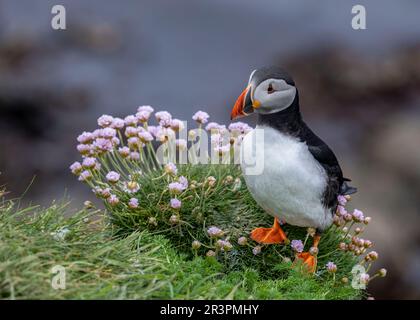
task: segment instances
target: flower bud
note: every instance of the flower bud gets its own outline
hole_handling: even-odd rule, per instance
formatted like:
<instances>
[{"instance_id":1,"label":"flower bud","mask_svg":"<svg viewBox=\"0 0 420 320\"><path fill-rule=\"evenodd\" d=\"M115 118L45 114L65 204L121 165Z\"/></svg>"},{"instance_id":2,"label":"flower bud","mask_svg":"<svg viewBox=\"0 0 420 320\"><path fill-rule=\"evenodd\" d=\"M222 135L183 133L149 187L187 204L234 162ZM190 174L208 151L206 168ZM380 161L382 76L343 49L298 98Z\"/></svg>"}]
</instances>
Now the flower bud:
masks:
<instances>
[{"instance_id":1,"label":"flower bud","mask_svg":"<svg viewBox=\"0 0 420 320\"><path fill-rule=\"evenodd\" d=\"M157 226L157 221L155 217L149 217L148 222L150 225Z\"/></svg>"},{"instance_id":2,"label":"flower bud","mask_svg":"<svg viewBox=\"0 0 420 320\"><path fill-rule=\"evenodd\" d=\"M238 240L238 244L242 246L246 245L247 243L247 238L245 237L240 237Z\"/></svg>"},{"instance_id":3,"label":"flower bud","mask_svg":"<svg viewBox=\"0 0 420 320\"><path fill-rule=\"evenodd\" d=\"M372 261L374 261L378 259L378 253L375 251L370 251L372 252L368 253L368 255Z\"/></svg>"},{"instance_id":4,"label":"flower bud","mask_svg":"<svg viewBox=\"0 0 420 320\"><path fill-rule=\"evenodd\" d=\"M195 250L199 249L201 247L201 243L197 240L194 240L192 243L192 248Z\"/></svg>"},{"instance_id":5,"label":"flower bud","mask_svg":"<svg viewBox=\"0 0 420 320\"><path fill-rule=\"evenodd\" d=\"M345 251L346 251L348 247L346 243L342 242L341 242L338 247L339 247L340 250Z\"/></svg>"},{"instance_id":6,"label":"flower bud","mask_svg":"<svg viewBox=\"0 0 420 320\"><path fill-rule=\"evenodd\" d=\"M206 254L207 257L213 257L217 254L212 250L209 250Z\"/></svg>"},{"instance_id":7,"label":"flower bud","mask_svg":"<svg viewBox=\"0 0 420 320\"><path fill-rule=\"evenodd\" d=\"M371 217L365 217L363 221L364 224L367 225L371 222Z\"/></svg>"},{"instance_id":8,"label":"flower bud","mask_svg":"<svg viewBox=\"0 0 420 320\"><path fill-rule=\"evenodd\" d=\"M350 280L346 277L343 277L341 280L341 281L343 284L347 284L349 281Z\"/></svg>"},{"instance_id":9,"label":"flower bud","mask_svg":"<svg viewBox=\"0 0 420 320\"><path fill-rule=\"evenodd\" d=\"M169 220L169 221L171 224L175 224L179 223L179 217L176 215L172 215Z\"/></svg>"},{"instance_id":10,"label":"flower bud","mask_svg":"<svg viewBox=\"0 0 420 320\"><path fill-rule=\"evenodd\" d=\"M307 227L307 233L312 237L314 237L316 233L316 229L314 228L309 227L308 229Z\"/></svg>"},{"instance_id":11,"label":"flower bud","mask_svg":"<svg viewBox=\"0 0 420 320\"><path fill-rule=\"evenodd\" d=\"M90 209L94 207L93 203L90 201L88 200L84 202L84 206L86 209Z\"/></svg>"},{"instance_id":12,"label":"flower bud","mask_svg":"<svg viewBox=\"0 0 420 320\"><path fill-rule=\"evenodd\" d=\"M319 250L317 247L311 247L309 251L311 255L316 256L318 254Z\"/></svg>"},{"instance_id":13,"label":"flower bud","mask_svg":"<svg viewBox=\"0 0 420 320\"><path fill-rule=\"evenodd\" d=\"M381 277L385 277L387 274L387 270L385 268L381 268L378 272L378 275Z\"/></svg>"}]
</instances>

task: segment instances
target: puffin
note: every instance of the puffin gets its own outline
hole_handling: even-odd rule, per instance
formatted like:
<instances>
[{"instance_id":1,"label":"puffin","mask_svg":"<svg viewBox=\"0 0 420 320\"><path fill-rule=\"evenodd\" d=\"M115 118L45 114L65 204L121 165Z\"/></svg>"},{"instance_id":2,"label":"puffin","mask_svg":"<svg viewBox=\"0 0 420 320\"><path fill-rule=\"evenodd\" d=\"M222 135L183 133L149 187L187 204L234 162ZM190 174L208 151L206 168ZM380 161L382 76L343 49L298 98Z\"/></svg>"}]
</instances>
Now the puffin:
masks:
<instances>
[{"instance_id":1,"label":"puffin","mask_svg":"<svg viewBox=\"0 0 420 320\"><path fill-rule=\"evenodd\" d=\"M344 177L336 156L328 145L311 130L303 120L300 110L298 90L292 77L282 68L274 66L254 70L249 77L248 84L234 104L231 114L231 121L256 112L257 116L256 129L246 134L241 144L241 168L247 188L257 203L265 212L274 217L273 226L256 228L251 233L251 239L262 244L284 244L290 242L281 227L283 223L301 227L314 228L313 243L314 251L297 253L297 258L302 260L310 270L315 271L317 262L316 255L321 235L333 222L333 216L337 210L339 194L345 196L354 193L358 190L347 183L350 179ZM263 169L258 173L247 174L245 159L253 156L256 163L263 163ZM258 139L257 131L261 132L264 140ZM264 145L255 147L256 142ZM262 152L255 152L256 148Z\"/></svg>"}]
</instances>

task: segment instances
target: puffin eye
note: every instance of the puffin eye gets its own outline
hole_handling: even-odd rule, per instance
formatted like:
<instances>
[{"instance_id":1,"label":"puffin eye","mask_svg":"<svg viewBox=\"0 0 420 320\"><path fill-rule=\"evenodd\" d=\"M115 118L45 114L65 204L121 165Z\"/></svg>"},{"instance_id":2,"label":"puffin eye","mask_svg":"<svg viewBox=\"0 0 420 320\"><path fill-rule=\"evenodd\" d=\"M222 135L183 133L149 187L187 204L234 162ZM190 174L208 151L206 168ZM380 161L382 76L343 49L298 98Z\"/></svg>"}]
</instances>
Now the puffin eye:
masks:
<instances>
[{"instance_id":1,"label":"puffin eye","mask_svg":"<svg viewBox=\"0 0 420 320\"><path fill-rule=\"evenodd\" d=\"M267 93L270 94L274 92L275 90L273 88L272 84L270 83L267 89Z\"/></svg>"}]
</instances>

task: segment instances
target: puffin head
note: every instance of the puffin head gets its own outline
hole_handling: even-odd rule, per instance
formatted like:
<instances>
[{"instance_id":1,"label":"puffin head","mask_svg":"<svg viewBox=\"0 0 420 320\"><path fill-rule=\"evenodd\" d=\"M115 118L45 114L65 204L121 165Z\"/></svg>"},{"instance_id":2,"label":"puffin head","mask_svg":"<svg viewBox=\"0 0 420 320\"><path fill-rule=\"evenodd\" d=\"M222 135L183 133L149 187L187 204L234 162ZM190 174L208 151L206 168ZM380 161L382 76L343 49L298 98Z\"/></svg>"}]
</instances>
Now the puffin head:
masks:
<instances>
[{"instance_id":1,"label":"puffin head","mask_svg":"<svg viewBox=\"0 0 420 320\"><path fill-rule=\"evenodd\" d=\"M246 88L240 95L235 104L231 113L231 118L232 120L249 114L254 112L262 114L272 114L286 109L292 105L297 96L297 91L293 78L285 71L278 67L267 67L255 70L251 74Z\"/></svg>"}]
</instances>

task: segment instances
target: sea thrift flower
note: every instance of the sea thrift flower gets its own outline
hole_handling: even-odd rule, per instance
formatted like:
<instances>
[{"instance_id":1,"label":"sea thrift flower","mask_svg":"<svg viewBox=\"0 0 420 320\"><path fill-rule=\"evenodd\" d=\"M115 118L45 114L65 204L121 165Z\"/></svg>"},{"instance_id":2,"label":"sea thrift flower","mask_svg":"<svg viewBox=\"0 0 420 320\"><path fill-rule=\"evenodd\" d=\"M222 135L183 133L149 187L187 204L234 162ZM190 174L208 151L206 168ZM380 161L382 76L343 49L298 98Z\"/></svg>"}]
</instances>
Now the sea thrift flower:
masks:
<instances>
[{"instance_id":1,"label":"sea thrift flower","mask_svg":"<svg viewBox=\"0 0 420 320\"><path fill-rule=\"evenodd\" d=\"M114 118L112 116L108 115L102 115L102 116L98 118L97 122L99 126L105 128L105 127L109 127L113 122Z\"/></svg>"},{"instance_id":2,"label":"sea thrift flower","mask_svg":"<svg viewBox=\"0 0 420 320\"><path fill-rule=\"evenodd\" d=\"M151 134L147 131L142 131L144 132L140 132L139 131L138 136L143 143L147 143L148 142L153 141L153 137L152 134Z\"/></svg>"},{"instance_id":3,"label":"sea thrift flower","mask_svg":"<svg viewBox=\"0 0 420 320\"><path fill-rule=\"evenodd\" d=\"M381 268L378 272L378 275L381 277L385 277L387 274L387 270L385 268Z\"/></svg>"},{"instance_id":4,"label":"sea thrift flower","mask_svg":"<svg viewBox=\"0 0 420 320\"><path fill-rule=\"evenodd\" d=\"M136 137L130 137L127 141L128 146L133 149L138 147L139 145L140 140Z\"/></svg>"},{"instance_id":5,"label":"sea thrift flower","mask_svg":"<svg viewBox=\"0 0 420 320\"><path fill-rule=\"evenodd\" d=\"M175 224L179 223L179 217L176 215L172 215L169 220L169 221L171 224Z\"/></svg>"},{"instance_id":6,"label":"sea thrift flower","mask_svg":"<svg viewBox=\"0 0 420 320\"><path fill-rule=\"evenodd\" d=\"M209 250L206 254L207 257L213 257L217 254L212 250Z\"/></svg>"},{"instance_id":7,"label":"sea thrift flower","mask_svg":"<svg viewBox=\"0 0 420 320\"><path fill-rule=\"evenodd\" d=\"M359 276L361 277L359 278L361 283L363 284L367 284L369 282L370 278L369 274L365 273L363 273Z\"/></svg>"},{"instance_id":8,"label":"sea thrift flower","mask_svg":"<svg viewBox=\"0 0 420 320\"><path fill-rule=\"evenodd\" d=\"M119 118L115 117L117 118L114 118L110 127L114 129L122 129L125 125L125 123L123 119Z\"/></svg>"},{"instance_id":9,"label":"sea thrift flower","mask_svg":"<svg viewBox=\"0 0 420 320\"><path fill-rule=\"evenodd\" d=\"M94 135L90 132L86 132L86 131L82 133L82 134L77 137L77 141L82 144L87 144L93 141L94 137Z\"/></svg>"},{"instance_id":10,"label":"sea thrift flower","mask_svg":"<svg viewBox=\"0 0 420 320\"><path fill-rule=\"evenodd\" d=\"M211 226L207 231L208 235L212 238L215 238L223 236L224 233L223 232L221 229L215 226Z\"/></svg>"},{"instance_id":11,"label":"sea thrift flower","mask_svg":"<svg viewBox=\"0 0 420 320\"><path fill-rule=\"evenodd\" d=\"M145 111L146 112L153 113L154 111L153 107L152 107L148 105L143 105L145 106L139 106L137 110L137 112L141 112Z\"/></svg>"},{"instance_id":12,"label":"sea thrift flower","mask_svg":"<svg viewBox=\"0 0 420 320\"><path fill-rule=\"evenodd\" d=\"M342 195L339 195L337 199L339 204L339 205L344 206L346 205L347 201L346 197Z\"/></svg>"},{"instance_id":13,"label":"sea thrift flower","mask_svg":"<svg viewBox=\"0 0 420 320\"><path fill-rule=\"evenodd\" d=\"M215 131L219 132L218 131L226 129L226 127L215 122L210 122L210 124L209 122L205 128L208 131Z\"/></svg>"},{"instance_id":14,"label":"sea thrift flower","mask_svg":"<svg viewBox=\"0 0 420 320\"><path fill-rule=\"evenodd\" d=\"M177 139L176 142L176 147L180 150L182 151L187 149L187 141L183 139Z\"/></svg>"},{"instance_id":15,"label":"sea thrift flower","mask_svg":"<svg viewBox=\"0 0 420 320\"><path fill-rule=\"evenodd\" d=\"M126 117L125 116L124 121L126 126L136 126L138 124L138 120L136 116L132 115L130 115Z\"/></svg>"},{"instance_id":16,"label":"sea thrift flower","mask_svg":"<svg viewBox=\"0 0 420 320\"><path fill-rule=\"evenodd\" d=\"M107 198L107 202L112 206L114 206L118 204L119 202L119 200L117 196L112 194Z\"/></svg>"},{"instance_id":17,"label":"sea thrift flower","mask_svg":"<svg viewBox=\"0 0 420 320\"><path fill-rule=\"evenodd\" d=\"M106 178L109 182L114 183L118 182L120 178L120 174L118 174L118 173L114 171L110 171L106 176Z\"/></svg>"},{"instance_id":18,"label":"sea thrift flower","mask_svg":"<svg viewBox=\"0 0 420 320\"><path fill-rule=\"evenodd\" d=\"M140 185L136 182L134 181L124 182L124 191L128 193L135 193L140 189Z\"/></svg>"},{"instance_id":19,"label":"sea thrift flower","mask_svg":"<svg viewBox=\"0 0 420 320\"><path fill-rule=\"evenodd\" d=\"M342 241L339 245L339 249L343 251L347 250L347 244L343 242Z\"/></svg>"},{"instance_id":20,"label":"sea thrift flower","mask_svg":"<svg viewBox=\"0 0 420 320\"><path fill-rule=\"evenodd\" d=\"M178 182L173 182L168 185L168 187L170 191L171 192L175 194L179 194L180 193L185 189L183 185Z\"/></svg>"},{"instance_id":21,"label":"sea thrift flower","mask_svg":"<svg viewBox=\"0 0 420 320\"><path fill-rule=\"evenodd\" d=\"M152 134L156 139L157 137L157 133L159 130L160 129L156 126L148 126L147 131Z\"/></svg>"},{"instance_id":22,"label":"sea thrift flower","mask_svg":"<svg viewBox=\"0 0 420 320\"><path fill-rule=\"evenodd\" d=\"M127 147L122 147L118 149L119 154L124 158L128 157L130 154L130 149Z\"/></svg>"},{"instance_id":23,"label":"sea thrift flower","mask_svg":"<svg viewBox=\"0 0 420 320\"><path fill-rule=\"evenodd\" d=\"M375 251L371 251L367 256L373 261L377 260L378 258L378 253Z\"/></svg>"},{"instance_id":24,"label":"sea thrift flower","mask_svg":"<svg viewBox=\"0 0 420 320\"><path fill-rule=\"evenodd\" d=\"M126 137L130 138L131 137L136 137L139 132L139 128L130 126L125 129L125 133L124 133Z\"/></svg>"},{"instance_id":25,"label":"sea thrift flower","mask_svg":"<svg viewBox=\"0 0 420 320\"><path fill-rule=\"evenodd\" d=\"M304 248L303 244L301 240L292 240L291 243L291 248L296 252L300 253L302 252Z\"/></svg>"},{"instance_id":26,"label":"sea thrift flower","mask_svg":"<svg viewBox=\"0 0 420 320\"><path fill-rule=\"evenodd\" d=\"M238 240L238 244L242 246L246 245L247 243L247 238L245 237L240 237Z\"/></svg>"},{"instance_id":27,"label":"sea thrift flower","mask_svg":"<svg viewBox=\"0 0 420 320\"><path fill-rule=\"evenodd\" d=\"M92 149L92 145L82 144L78 144L80 145L76 145L78 146L76 147L78 151L81 155L85 155L90 154Z\"/></svg>"},{"instance_id":28,"label":"sea thrift flower","mask_svg":"<svg viewBox=\"0 0 420 320\"><path fill-rule=\"evenodd\" d=\"M207 178L207 182L210 187L214 187L216 183L216 178L212 176L210 176Z\"/></svg>"},{"instance_id":29,"label":"sea thrift flower","mask_svg":"<svg viewBox=\"0 0 420 320\"><path fill-rule=\"evenodd\" d=\"M86 171L82 171L79 176L79 181L86 181L92 178L92 174L89 171L85 170Z\"/></svg>"},{"instance_id":30,"label":"sea thrift flower","mask_svg":"<svg viewBox=\"0 0 420 320\"><path fill-rule=\"evenodd\" d=\"M164 168L165 172L170 175L176 175L177 173L177 168L175 164L171 162L171 163L166 164Z\"/></svg>"},{"instance_id":31,"label":"sea thrift flower","mask_svg":"<svg viewBox=\"0 0 420 320\"><path fill-rule=\"evenodd\" d=\"M106 189L102 189L101 194L102 197L105 198L109 198L111 195L111 189L109 188L104 188Z\"/></svg>"},{"instance_id":32,"label":"sea thrift flower","mask_svg":"<svg viewBox=\"0 0 420 320\"><path fill-rule=\"evenodd\" d=\"M97 150L103 152L109 151L113 150L113 143L109 139L101 138L97 138L94 142L93 144L96 149Z\"/></svg>"},{"instance_id":33,"label":"sea thrift flower","mask_svg":"<svg viewBox=\"0 0 420 320\"><path fill-rule=\"evenodd\" d=\"M171 126L171 123L172 117L170 113L166 111L161 111L154 114L157 120L161 126L167 128Z\"/></svg>"},{"instance_id":34,"label":"sea thrift flower","mask_svg":"<svg viewBox=\"0 0 420 320\"><path fill-rule=\"evenodd\" d=\"M170 206L174 209L179 209L181 206L181 201L175 198L174 198L170 200Z\"/></svg>"},{"instance_id":35,"label":"sea thrift flower","mask_svg":"<svg viewBox=\"0 0 420 320\"><path fill-rule=\"evenodd\" d=\"M133 160L139 160L140 158L140 154L137 152L131 152L130 155L130 159Z\"/></svg>"},{"instance_id":36,"label":"sea thrift flower","mask_svg":"<svg viewBox=\"0 0 420 320\"><path fill-rule=\"evenodd\" d=\"M222 252L229 251L233 248L232 244L228 241L227 240L223 240L219 239L216 243L216 245Z\"/></svg>"},{"instance_id":37,"label":"sea thrift flower","mask_svg":"<svg viewBox=\"0 0 420 320\"><path fill-rule=\"evenodd\" d=\"M363 221L363 223L367 225L371 220L371 217L365 217Z\"/></svg>"},{"instance_id":38,"label":"sea thrift flower","mask_svg":"<svg viewBox=\"0 0 420 320\"><path fill-rule=\"evenodd\" d=\"M83 170L82 166L79 161L78 163L77 161L73 163L70 167L71 172L76 175L77 175Z\"/></svg>"},{"instance_id":39,"label":"sea thrift flower","mask_svg":"<svg viewBox=\"0 0 420 320\"><path fill-rule=\"evenodd\" d=\"M261 248L262 250L261 246L255 246L252 251L254 255L257 255L261 253Z\"/></svg>"},{"instance_id":40,"label":"sea thrift flower","mask_svg":"<svg viewBox=\"0 0 420 320\"><path fill-rule=\"evenodd\" d=\"M337 215L342 217L348 213L346 209L342 205L338 205L337 208L337 212L336 210Z\"/></svg>"},{"instance_id":41,"label":"sea thrift flower","mask_svg":"<svg viewBox=\"0 0 420 320\"><path fill-rule=\"evenodd\" d=\"M201 111L199 111L195 113L192 118L194 120L201 124L204 124L208 122L209 117L208 113Z\"/></svg>"},{"instance_id":42,"label":"sea thrift flower","mask_svg":"<svg viewBox=\"0 0 420 320\"><path fill-rule=\"evenodd\" d=\"M170 126L172 130L177 131L181 131L184 127L184 125L182 121L178 119L175 119L171 120Z\"/></svg>"},{"instance_id":43,"label":"sea thrift flower","mask_svg":"<svg viewBox=\"0 0 420 320\"><path fill-rule=\"evenodd\" d=\"M85 168L94 168L96 164L96 159L92 157L88 157L83 159L82 166Z\"/></svg>"},{"instance_id":44,"label":"sea thrift flower","mask_svg":"<svg viewBox=\"0 0 420 320\"><path fill-rule=\"evenodd\" d=\"M315 256L319 253L319 249L318 248L313 246L313 247L310 248L309 253L314 256Z\"/></svg>"},{"instance_id":45,"label":"sea thrift flower","mask_svg":"<svg viewBox=\"0 0 420 320\"><path fill-rule=\"evenodd\" d=\"M128 206L133 209L138 208L139 202L138 204L138 199L134 198L131 198L128 203Z\"/></svg>"},{"instance_id":46,"label":"sea thrift flower","mask_svg":"<svg viewBox=\"0 0 420 320\"><path fill-rule=\"evenodd\" d=\"M327 263L326 266L327 271L331 273L335 273L337 271L337 267L335 263L334 265L334 263L330 261L330 262Z\"/></svg>"},{"instance_id":47,"label":"sea thrift flower","mask_svg":"<svg viewBox=\"0 0 420 320\"><path fill-rule=\"evenodd\" d=\"M178 181L182 186L184 190L188 188L188 181L186 177L182 176L180 176L178 180Z\"/></svg>"},{"instance_id":48,"label":"sea thrift flower","mask_svg":"<svg viewBox=\"0 0 420 320\"><path fill-rule=\"evenodd\" d=\"M252 129L250 126L245 123L241 122L234 122L229 125L228 128L231 132L233 136L238 136L241 134L245 134L251 131Z\"/></svg>"},{"instance_id":49,"label":"sea thrift flower","mask_svg":"<svg viewBox=\"0 0 420 320\"><path fill-rule=\"evenodd\" d=\"M192 248L195 250L199 249L201 247L201 243L199 241L195 240L192 242Z\"/></svg>"},{"instance_id":50,"label":"sea thrift flower","mask_svg":"<svg viewBox=\"0 0 420 320\"><path fill-rule=\"evenodd\" d=\"M112 128L108 127L110 128L104 128L102 131L102 136L103 138L107 138L110 139L115 137L116 135L116 130Z\"/></svg>"},{"instance_id":51,"label":"sea thrift flower","mask_svg":"<svg viewBox=\"0 0 420 320\"><path fill-rule=\"evenodd\" d=\"M354 211L352 215L354 220L357 222L361 222L365 219L362 211L358 210L359 209L354 209Z\"/></svg>"}]
</instances>

